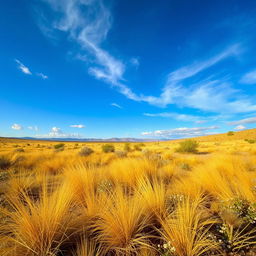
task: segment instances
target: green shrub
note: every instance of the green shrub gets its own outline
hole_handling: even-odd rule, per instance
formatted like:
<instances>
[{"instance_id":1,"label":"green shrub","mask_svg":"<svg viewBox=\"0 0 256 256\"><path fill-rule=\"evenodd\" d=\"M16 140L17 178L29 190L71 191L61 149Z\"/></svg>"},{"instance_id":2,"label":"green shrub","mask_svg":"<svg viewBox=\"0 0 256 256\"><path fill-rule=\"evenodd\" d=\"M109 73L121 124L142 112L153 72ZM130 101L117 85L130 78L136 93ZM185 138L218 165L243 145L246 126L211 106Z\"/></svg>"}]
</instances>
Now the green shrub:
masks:
<instances>
[{"instance_id":1,"label":"green shrub","mask_svg":"<svg viewBox=\"0 0 256 256\"><path fill-rule=\"evenodd\" d=\"M54 147L54 149L57 149L64 148L65 144L63 143L58 143L60 144L55 144Z\"/></svg>"},{"instance_id":2,"label":"green shrub","mask_svg":"<svg viewBox=\"0 0 256 256\"><path fill-rule=\"evenodd\" d=\"M251 144L254 144L256 141L256 140L248 139L246 139L244 140Z\"/></svg>"},{"instance_id":3,"label":"green shrub","mask_svg":"<svg viewBox=\"0 0 256 256\"><path fill-rule=\"evenodd\" d=\"M226 134L229 136L233 136L234 134L234 132L232 131L230 131Z\"/></svg>"},{"instance_id":4,"label":"green shrub","mask_svg":"<svg viewBox=\"0 0 256 256\"><path fill-rule=\"evenodd\" d=\"M0 156L0 169L3 170L8 169L11 165L11 161L5 156Z\"/></svg>"},{"instance_id":5,"label":"green shrub","mask_svg":"<svg viewBox=\"0 0 256 256\"><path fill-rule=\"evenodd\" d=\"M186 140L181 142L180 141L179 146L176 150L176 152L185 153L196 153L198 150L198 146L199 146L198 142L197 142L193 140Z\"/></svg>"},{"instance_id":6,"label":"green shrub","mask_svg":"<svg viewBox=\"0 0 256 256\"><path fill-rule=\"evenodd\" d=\"M26 151L22 148L17 148L13 151L16 152L24 152Z\"/></svg>"},{"instance_id":7,"label":"green shrub","mask_svg":"<svg viewBox=\"0 0 256 256\"><path fill-rule=\"evenodd\" d=\"M102 145L102 151L105 153L114 152L115 151L115 147L111 144L106 144Z\"/></svg>"},{"instance_id":8,"label":"green shrub","mask_svg":"<svg viewBox=\"0 0 256 256\"><path fill-rule=\"evenodd\" d=\"M124 151L129 152L131 151L130 143L125 143L124 146Z\"/></svg>"},{"instance_id":9,"label":"green shrub","mask_svg":"<svg viewBox=\"0 0 256 256\"><path fill-rule=\"evenodd\" d=\"M55 149L54 152L59 152L64 151L64 147L62 147Z\"/></svg>"},{"instance_id":10,"label":"green shrub","mask_svg":"<svg viewBox=\"0 0 256 256\"><path fill-rule=\"evenodd\" d=\"M180 164L180 168L183 170L190 171L191 169L190 165L188 163L184 163L184 162Z\"/></svg>"},{"instance_id":11,"label":"green shrub","mask_svg":"<svg viewBox=\"0 0 256 256\"><path fill-rule=\"evenodd\" d=\"M119 150L120 151L116 151L115 153L117 157L122 158L126 157L127 155L127 151L123 151Z\"/></svg>"},{"instance_id":12,"label":"green shrub","mask_svg":"<svg viewBox=\"0 0 256 256\"><path fill-rule=\"evenodd\" d=\"M139 151L141 151L142 150L140 144L135 144L134 146L134 150Z\"/></svg>"},{"instance_id":13,"label":"green shrub","mask_svg":"<svg viewBox=\"0 0 256 256\"><path fill-rule=\"evenodd\" d=\"M79 155L82 156L87 156L93 153L94 152L91 148L87 147L84 147L80 150Z\"/></svg>"}]
</instances>

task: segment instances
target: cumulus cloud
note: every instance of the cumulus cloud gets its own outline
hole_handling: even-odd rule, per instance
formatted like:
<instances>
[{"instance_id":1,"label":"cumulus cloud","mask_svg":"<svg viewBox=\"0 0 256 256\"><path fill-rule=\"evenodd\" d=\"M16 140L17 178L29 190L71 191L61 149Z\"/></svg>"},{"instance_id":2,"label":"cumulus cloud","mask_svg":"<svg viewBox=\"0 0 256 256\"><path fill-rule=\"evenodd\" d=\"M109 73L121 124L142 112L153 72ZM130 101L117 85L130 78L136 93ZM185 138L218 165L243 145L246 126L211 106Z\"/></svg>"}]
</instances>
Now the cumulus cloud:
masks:
<instances>
[{"instance_id":1,"label":"cumulus cloud","mask_svg":"<svg viewBox=\"0 0 256 256\"><path fill-rule=\"evenodd\" d=\"M60 129L62 128L56 127L52 127L49 133L47 134L40 135L36 135L36 137L41 138L82 138L82 136L80 134L76 133L65 133Z\"/></svg>"},{"instance_id":2,"label":"cumulus cloud","mask_svg":"<svg viewBox=\"0 0 256 256\"><path fill-rule=\"evenodd\" d=\"M85 125L81 124L77 124L73 125L70 125L70 127L75 128L81 128L79 129L84 128L85 128Z\"/></svg>"},{"instance_id":3,"label":"cumulus cloud","mask_svg":"<svg viewBox=\"0 0 256 256\"><path fill-rule=\"evenodd\" d=\"M212 134L208 131L217 129L220 127L216 126L211 126L209 127L202 127L188 128L186 127L176 128L168 130L158 130L150 132L142 132L141 135L146 136L161 137L165 138L187 137L199 136L203 135Z\"/></svg>"},{"instance_id":4,"label":"cumulus cloud","mask_svg":"<svg viewBox=\"0 0 256 256\"><path fill-rule=\"evenodd\" d=\"M252 117L250 118L242 119L240 120L234 121L227 123L230 125L236 125L251 124L256 123L256 117Z\"/></svg>"},{"instance_id":5,"label":"cumulus cloud","mask_svg":"<svg viewBox=\"0 0 256 256\"><path fill-rule=\"evenodd\" d=\"M120 104L114 103L112 103L109 105L122 109L122 106L118 105Z\"/></svg>"},{"instance_id":6,"label":"cumulus cloud","mask_svg":"<svg viewBox=\"0 0 256 256\"><path fill-rule=\"evenodd\" d=\"M247 73L241 78L240 82L246 84L256 84L256 70L252 70L254 71L251 71Z\"/></svg>"},{"instance_id":7,"label":"cumulus cloud","mask_svg":"<svg viewBox=\"0 0 256 256\"><path fill-rule=\"evenodd\" d=\"M22 125L18 124L13 124L11 127L12 129L17 130L22 130L23 129Z\"/></svg>"},{"instance_id":8,"label":"cumulus cloud","mask_svg":"<svg viewBox=\"0 0 256 256\"><path fill-rule=\"evenodd\" d=\"M23 73L28 75L32 75L32 73L29 68L22 63L22 62L17 59L15 59L15 61L18 65L18 67Z\"/></svg>"},{"instance_id":9,"label":"cumulus cloud","mask_svg":"<svg viewBox=\"0 0 256 256\"><path fill-rule=\"evenodd\" d=\"M38 126L28 126L29 131L30 130L37 131L39 130L38 127Z\"/></svg>"},{"instance_id":10,"label":"cumulus cloud","mask_svg":"<svg viewBox=\"0 0 256 256\"><path fill-rule=\"evenodd\" d=\"M236 130L243 130L247 128L243 125L239 125L234 128Z\"/></svg>"}]
</instances>

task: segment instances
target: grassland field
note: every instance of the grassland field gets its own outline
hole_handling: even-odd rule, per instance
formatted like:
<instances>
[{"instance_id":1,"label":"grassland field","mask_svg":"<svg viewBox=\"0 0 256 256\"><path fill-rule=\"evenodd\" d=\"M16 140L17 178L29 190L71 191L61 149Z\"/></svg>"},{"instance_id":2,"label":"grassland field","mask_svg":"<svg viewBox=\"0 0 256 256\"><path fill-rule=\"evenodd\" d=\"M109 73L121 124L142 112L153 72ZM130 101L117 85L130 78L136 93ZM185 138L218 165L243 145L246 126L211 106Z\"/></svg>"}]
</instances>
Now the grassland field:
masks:
<instances>
[{"instance_id":1,"label":"grassland field","mask_svg":"<svg viewBox=\"0 0 256 256\"><path fill-rule=\"evenodd\" d=\"M0 256L95 256L99 255L106 256L188 256L221 255L256 255L256 128L235 133L231 135L223 134L199 137L192 139L199 143L196 151L189 153L176 151L185 140L135 143L110 143L114 148L114 152L103 152L102 147L107 143L89 142L62 142L0 138Z\"/></svg>"}]
</instances>

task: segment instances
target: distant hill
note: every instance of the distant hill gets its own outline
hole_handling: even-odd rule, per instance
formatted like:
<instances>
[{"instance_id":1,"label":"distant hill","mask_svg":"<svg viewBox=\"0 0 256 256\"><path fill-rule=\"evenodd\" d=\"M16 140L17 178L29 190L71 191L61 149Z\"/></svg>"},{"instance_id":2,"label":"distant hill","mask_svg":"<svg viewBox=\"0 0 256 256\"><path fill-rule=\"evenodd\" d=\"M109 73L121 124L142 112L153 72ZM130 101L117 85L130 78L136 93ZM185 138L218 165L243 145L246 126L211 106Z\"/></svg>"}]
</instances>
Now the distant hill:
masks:
<instances>
[{"instance_id":1,"label":"distant hill","mask_svg":"<svg viewBox=\"0 0 256 256\"><path fill-rule=\"evenodd\" d=\"M22 137L18 138L14 137L0 137L0 141L4 142L6 140L10 141L11 140L23 140L44 141L50 141L71 142L124 142L144 142L165 141L172 141L169 139L153 139L131 138L109 138L105 139L99 138L44 138L26 137ZM234 135L229 136L227 135L228 133L217 134L204 136L200 136L191 138L191 139L195 139L200 142L215 141L226 141L250 139L251 140L256 140L256 128L252 129L249 129L241 131L233 131ZM185 138L183 139L171 139L174 141L184 140Z\"/></svg>"},{"instance_id":2,"label":"distant hill","mask_svg":"<svg viewBox=\"0 0 256 256\"><path fill-rule=\"evenodd\" d=\"M234 135L229 136L228 133L224 133L220 134L211 135L196 137L196 140L204 142L205 141L221 141L225 140L226 141L250 139L252 140L256 140L256 128L252 129L249 129L241 131L233 131L234 133Z\"/></svg>"},{"instance_id":3,"label":"distant hill","mask_svg":"<svg viewBox=\"0 0 256 256\"><path fill-rule=\"evenodd\" d=\"M51 141L70 142L145 142L160 141L155 139L150 139L132 138L109 138L105 139L99 138L45 138L27 137L0 137L0 141L7 140L24 140L43 141Z\"/></svg>"}]
</instances>

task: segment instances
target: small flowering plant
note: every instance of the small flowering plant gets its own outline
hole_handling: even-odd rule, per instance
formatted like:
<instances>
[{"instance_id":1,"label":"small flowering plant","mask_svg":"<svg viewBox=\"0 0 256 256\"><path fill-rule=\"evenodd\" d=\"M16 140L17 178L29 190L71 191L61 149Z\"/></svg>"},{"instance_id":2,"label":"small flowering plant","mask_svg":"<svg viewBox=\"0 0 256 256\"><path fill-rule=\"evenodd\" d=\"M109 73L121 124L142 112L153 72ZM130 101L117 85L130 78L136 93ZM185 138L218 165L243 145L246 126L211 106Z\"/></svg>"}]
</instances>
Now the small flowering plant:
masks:
<instances>
[{"instance_id":1,"label":"small flowering plant","mask_svg":"<svg viewBox=\"0 0 256 256\"><path fill-rule=\"evenodd\" d=\"M162 244L158 244L158 250L161 256L174 256L175 254L175 250L176 252L174 245L173 247L170 241L168 241Z\"/></svg>"},{"instance_id":2,"label":"small flowering plant","mask_svg":"<svg viewBox=\"0 0 256 256\"><path fill-rule=\"evenodd\" d=\"M238 228L234 228L234 226L226 223L223 223L223 224L219 226L218 231L219 232L218 241L223 249L227 252L233 252L237 253L237 252L241 253L246 251L250 249L251 246L255 244L254 240L256 232L256 230L255 229L251 229L247 230L250 224L248 224L242 227L242 226Z\"/></svg>"},{"instance_id":3,"label":"small flowering plant","mask_svg":"<svg viewBox=\"0 0 256 256\"><path fill-rule=\"evenodd\" d=\"M223 210L227 210L232 212L238 217L242 219L245 224L255 224L256 222L256 205L255 203L251 203L248 201L244 199L238 198L234 198L236 199L233 199L223 203Z\"/></svg>"},{"instance_id":4,"label":"small flowering plant","mask_svg":"<svg viewBox=\"0 0 256 256\"><path fill-rule=\"evenodd\" d=\"M184 201L185 197L183 194L174 194L168 197L170 198L167 198L167 202L168 208L170 212L174 211L178 204L178 203L182 203L180 202Z\"/></svg>"}]
</instances>

